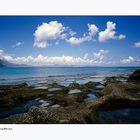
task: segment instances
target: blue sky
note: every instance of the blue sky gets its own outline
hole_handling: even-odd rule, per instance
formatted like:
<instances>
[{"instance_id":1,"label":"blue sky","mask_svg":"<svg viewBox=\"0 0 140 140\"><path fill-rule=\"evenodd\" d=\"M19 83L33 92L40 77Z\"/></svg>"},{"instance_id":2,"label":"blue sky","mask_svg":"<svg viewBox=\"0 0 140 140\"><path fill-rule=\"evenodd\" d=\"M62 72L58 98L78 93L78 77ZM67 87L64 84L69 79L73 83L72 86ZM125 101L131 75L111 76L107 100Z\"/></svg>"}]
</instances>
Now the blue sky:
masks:
<instances>
[{"instance_id":1,"label":"blue sky","mask_svg":"<svg viewBox=\"0 0 140 140\"><path fill-rule=\"evenodd\" d=\"M138 16L0 16L0 58L9 61L13 63L19 63L35 65L93 65L108 65L140 65L140 17Z\"/></svg>"}]
</instances>

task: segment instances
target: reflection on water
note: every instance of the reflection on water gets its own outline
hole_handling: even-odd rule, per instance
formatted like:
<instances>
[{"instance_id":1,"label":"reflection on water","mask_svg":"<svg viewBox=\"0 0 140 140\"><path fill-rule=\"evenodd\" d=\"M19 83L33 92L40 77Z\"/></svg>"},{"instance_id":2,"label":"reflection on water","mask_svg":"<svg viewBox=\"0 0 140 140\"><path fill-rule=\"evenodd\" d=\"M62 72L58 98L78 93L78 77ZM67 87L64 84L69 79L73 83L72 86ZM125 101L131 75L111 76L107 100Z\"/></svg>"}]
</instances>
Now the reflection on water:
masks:
<instances>
[{"instance_id":1,"label":"reflection on water","mask_svg":"<svg viewBox=\"0 0 140 140\"><path fill-rule=\"evenodd\" d=\"M99 119L100 123L113 123L111 124L116 123L116 124L121 123L127 124L131 123L129 124L134 123L140 123L140 109L132 109L128 108L130 109L123 109L115 111L109 112L103 111L99 113Z\"/></svg>"},{"instance_id":2,"label":"reflection on water","mask_svg":"<svg viewBox=\"0 0 140 140\"><path fill-rule=\"evenodd\" d=\"M83 92L79 89L73 89L69 91L68 94L73 94L77 93L81 93Z\"/></svg>"},{"instance_id":3,"label":"reflection on water","mask_svg":"<svg viewBox=\"0 0 140 140\"><path fill-rule=\"evenodd\" d=\"M32 100L30 100L23 105L19 106L20 107L15 107L11 109L7 110L0 110L0 118L4 118L9 116L12 115L23 113L24 113L28 112L31 107L34 106L39 106L44 104L45 106L45 103L48 103L48 101L45 101L39 98Z\"/></svg>"},{"instance_id":4,"label":"reflection on water","mask_svg":"<svg viewBox=\"0 0 140 140\"><path fill-rule=\"evenodd\" d=\"M91 94L86 95L88 96L84 99L84 102L89 102L97 98L95 95L90 93Z\"/></svg>"},{"instance_id":5,"label":"reflection on water","mask_svg":"<svg viewBox=\"0 0 140 140\"><path fill-rule=\"evenodd\" d=\"M59 88L49 88L48 91L50 92L61 91L63 89Z\"/></svg>"}]
</instances>

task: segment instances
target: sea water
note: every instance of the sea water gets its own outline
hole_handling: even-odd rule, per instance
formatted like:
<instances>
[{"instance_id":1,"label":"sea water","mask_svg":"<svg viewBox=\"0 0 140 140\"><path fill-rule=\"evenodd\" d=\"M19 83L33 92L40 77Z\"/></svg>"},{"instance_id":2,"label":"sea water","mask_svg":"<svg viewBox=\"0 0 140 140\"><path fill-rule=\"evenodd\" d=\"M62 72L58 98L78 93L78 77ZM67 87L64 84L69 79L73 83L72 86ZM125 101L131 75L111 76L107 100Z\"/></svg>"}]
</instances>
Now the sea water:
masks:
<instances>
[{"instance_id":1,"label":"sea water","mask_svg":"<svg viewBox=\"0 0 140 140\"><path fill-rule=\"evenodd\" d=\"M74 81L78 82L80 84L85 83L89 81L101 82L105 77L109 76L128 75L130 74L137 69L140 69L140 67L20 67L22 68L16 67L17 68L3 67L5 68L0 68L0 85L17 84L25 82L29 84L30 85L40 83L52 83L55 81L58 83L65 85L69 85L68 84L73 82Z\"/></svg>"}]
</instances>

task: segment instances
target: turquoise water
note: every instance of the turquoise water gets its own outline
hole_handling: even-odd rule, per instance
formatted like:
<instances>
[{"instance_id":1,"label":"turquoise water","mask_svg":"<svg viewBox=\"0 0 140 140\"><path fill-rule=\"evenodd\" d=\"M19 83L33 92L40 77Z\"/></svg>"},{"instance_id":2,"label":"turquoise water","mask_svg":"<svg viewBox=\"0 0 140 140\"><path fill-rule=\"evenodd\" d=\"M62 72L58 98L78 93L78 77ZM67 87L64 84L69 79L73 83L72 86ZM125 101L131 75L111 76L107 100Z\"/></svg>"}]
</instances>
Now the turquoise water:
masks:
<instances>
[{"instance_id":1,"label":"turquoise water","mask_svg":"<svg viewBox=\"0 0 140 140\"><path fill-rule=\"evenodd\" d=\"M15 68L11 68L5 67L7 68L0 68L0 85L7 84L15 84L19 83L26 82L29 84L49 82L53 82L54 80L61 83L62 84L71 83L72 81L76 81L80 83L91 81L102 81L106 76L125 75L131 74L134 70L139 69L140 69L140 67L37 67Z\"/></svg>"}]
</instances>

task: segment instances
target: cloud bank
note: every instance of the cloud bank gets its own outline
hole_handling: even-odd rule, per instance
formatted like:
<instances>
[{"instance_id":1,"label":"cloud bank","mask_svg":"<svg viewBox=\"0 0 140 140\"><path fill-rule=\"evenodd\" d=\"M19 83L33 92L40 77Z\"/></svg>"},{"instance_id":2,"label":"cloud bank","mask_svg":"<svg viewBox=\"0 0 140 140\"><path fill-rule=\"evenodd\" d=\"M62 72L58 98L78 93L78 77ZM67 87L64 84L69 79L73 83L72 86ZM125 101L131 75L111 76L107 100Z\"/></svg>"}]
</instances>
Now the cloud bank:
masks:
<instances>
[{"instance_id":1,"label":"cloud bank","mask_svg":"<svg viewBox=\"0 0 140 140\"><path fill-rule=\"evenodd\" d=\"M131 56L129 56L129 57L121 60L119 61L123 64L140 64L140 58L135 58Z\"/></svg>"},{"instance_id":2,"label":"cloud bank","mask_svg":"<svg viewBox=\"0 0 140 140\"><path fill-rule=\"evenodd\" d=\"M104 59L108 52L107 50L100 50L97 52L93 53L93 54L89 59L89 55L87 53L82 57L66 56L65 55L59 56L50 56L52 57L45 56L41 54L35 57L31 56L23 57L12 57L11 55L7 54L2 50L0 50L0 59L2 59L8 61L12 63L19 64L25 64L35 66L91 66L105 64L107 63L104 60Z\"/></svg>"}]
</instances>

